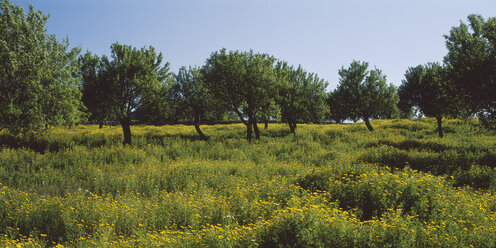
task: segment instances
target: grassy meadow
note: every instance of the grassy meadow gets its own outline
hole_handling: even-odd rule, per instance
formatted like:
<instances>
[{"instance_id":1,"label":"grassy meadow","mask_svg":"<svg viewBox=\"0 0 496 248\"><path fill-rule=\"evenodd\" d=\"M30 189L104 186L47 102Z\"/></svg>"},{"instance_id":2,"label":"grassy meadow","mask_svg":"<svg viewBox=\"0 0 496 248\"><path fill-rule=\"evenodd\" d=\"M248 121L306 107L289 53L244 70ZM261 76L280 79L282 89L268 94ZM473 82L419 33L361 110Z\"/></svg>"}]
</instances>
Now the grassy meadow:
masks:
<instances>
[{"instance_id":1,"label":"grassy meadow","mask_svg":"<svg viewBox=\"0 0 496 248\"><path fill-rule=\"evenodd\" d=\"M362 123L342 125L332 124L321 125L313 124L299 125L294 136L285 124L270 124L266 131L261 124L261 139L250 143L245 140L246 127L241 124L202 126L203 132L211 138L207 141L199 140L193 126L132 126L134 146L123 146L121 126L78 126L71 129L53 128L45 132L29 136L13 137L4 131L0 133L0 245L8 247L216 247L496 247L496 135L479 127L476 121L448 120L444 122L445 138L437 138L435 119L372 121L376 131L371 134Z\"/></svg>"}]
</instances>

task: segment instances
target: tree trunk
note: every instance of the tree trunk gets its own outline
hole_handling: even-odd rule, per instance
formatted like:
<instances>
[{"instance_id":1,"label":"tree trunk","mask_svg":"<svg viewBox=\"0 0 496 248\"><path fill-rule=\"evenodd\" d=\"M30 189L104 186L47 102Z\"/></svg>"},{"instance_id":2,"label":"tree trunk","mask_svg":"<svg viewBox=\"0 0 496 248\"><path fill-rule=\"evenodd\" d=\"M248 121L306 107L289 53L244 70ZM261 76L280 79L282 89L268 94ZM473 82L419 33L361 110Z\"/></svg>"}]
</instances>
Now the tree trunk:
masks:
<instances>
[{"instance_id":1,"label":"tree trunk","mask_svg":"<svg viewBox=\"0 0 496 248\"><path fill-rule=\"evenodd\" d=\"M249 116L248 121L246 125L247 127L247 139L251 144L252 136L252 120Z\"/></svg>"},{"instance_id":2,"label":"tree trunk","mask_svg":"<svg viewBox=\"0 0 496 248\"><path fill-rule=\"evenodd\" d=\"M123 144L126 144L131 145L131 136L130 123L130 119L129 117L125 117L121 119L121 125L123 130L124 138Z\"/></svg>"},{"instance_id":3,"label":"tree trunk","mask_svg":"<svg viewBox=\"0 0 496 248\"><path fill-rule=\"evenodd\" d=\"M374 130L370 123L369 119L368 117L364 117L364 120L365 124L369 131L373 132Z\"/></svg>"},{"instance_id":4,"label":"tree trunk","mask_svg":"<svg viewBox=\"0 0 496 248\"><path fill-rule=\"evenodd\" d=\"M253 122L252 120L253 127L255 134L256 139L259 140L260 138L260 132L258 128L257 123L256 117L253 117Z\"/></svg>"},{"instance_id":5,"label":"tree trunk","mask_svg":"<svg viewBox=\"0 0 496 248\"><path fill-rule=\"evenodd\" d=\"M264 124L264 129L267 130L268 128L269 121L267 119Z\"/></svg>"},{"instance_id":6,"label":"tree trunk","mask_svg":"<svg viewBox=\"0 0 496 248\"><path fill-rule=\"evenodd\" d=\"M291 133L295 134L295 126L293 121L289 120L288 123L290 130Z\"/></svg>"},{"instance_id":7,"label":"tree trunk","mask_svg":"<svg viewBox=\"0 0 496 248\"><path fill-rule=\"evenodd\" d=\"M103 127L103 122L100 122L99 125L99 129L102 129Z\"/></svg>"},{"instance_id":8,"label":"tree trunk","mask_svg":"<svg viewBox=\"0 0 496 248\"><path fill-rule=\"evenodd\" d=\"M439 137L442 138L444 136L442 126L442 118L443 117L439 116L437 118L436 116L438 131Z\"/></svg>"},{"instance_id":9,"label":"tree trunk","mask_svg":"<svg viewBox=\"0 0 496 248\"><path fill-rule=\"evenodd\" d=\"M198 113L195 113L195 117L194 122L195 128L200 137L201 140L205 140L205 141L209 139L208 137L204 135L200 128L200 117Z\"/></svg>"}]
</instances>

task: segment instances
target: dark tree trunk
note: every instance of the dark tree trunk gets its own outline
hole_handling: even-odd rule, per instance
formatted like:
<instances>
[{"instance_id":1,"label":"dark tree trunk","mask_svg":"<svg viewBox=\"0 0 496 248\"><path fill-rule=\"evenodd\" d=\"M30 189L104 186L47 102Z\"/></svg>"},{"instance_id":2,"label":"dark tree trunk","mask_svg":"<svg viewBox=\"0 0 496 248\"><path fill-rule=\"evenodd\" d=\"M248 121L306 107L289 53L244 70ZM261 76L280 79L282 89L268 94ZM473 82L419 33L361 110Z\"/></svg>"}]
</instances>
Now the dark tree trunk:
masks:
<instances>
[{"instance_id":1,"label":"dark tree trunk","mask_svg":"<svg viewBox=\"0 0 496 248\"><path fill-rule=\"evenodd\" d=\"M103 127L103 122L100 122L99 125L99 129L102 129Z\"/></svg>"},{"instance_id":2,"label":"dark tree trunk","mask_svg":"<svg viewBox=\"0 0 496 248\"><path fill-rule=\"evenodd\" d=\"M130 118L128 117L126 117L121 119L121 125L123 130L124 138L123 144L126 144L131 145L131 137L130 122Z\"/></svg>"},{"instance_id":3,"label":"dark tree trunk","mask_svg":"<svg viewBox=\"0 0 496 248\"><path fill-rule=\"evenodd\" d=\"M196 113L195 116L194 122L195 128L200 137L201 140L208 140L209 138L203 134L203 133L200 128L200 117L198 113Z\"/></svg>"},{"instance_id":4,"label":"dark tree trunk","mask_svg":"<svg viewBox=\"0 0 496 248\"><path fill-rule=\"evenodd\" d=\"M252 120L253 127L255 134L256 139L259 140L260 138L260 132L257 125L257 121L255 117L253 117L253 122Z\"/></svg>"},{"instance_id":5,"label":"dark tree trunk","mask_svg":"<svg viewBox=\"0 0 496 248\"><path fill-rule=\"evenodd\" d=\"M265 130L268 129L269 122L267 119L264 124L264 128Z\"/></svg>"},{"instance_id":6,"label":"dark tree trunk","mask_svg":"<svg viewBox=\"0 0 496 248\"><path fill-rule=\"evenodd\" d=\"M439 137L442 138L444 136L442 126L442 117L440 116L438 117L436 117Z\"/></svg>"},{"instance_id":7,"label":"dark tree trunk","mask_svg":"<svg viewBox=\"0 0 496 248\"><path fill-rule=\"evenodd\" d=\"M291 133L295 134L295 125L294 125L295 123L293 121L289 120L288 123L290 130Z\"/></svg>"},{"instance_id":8,"label":"dark tree trunk","mask_svg":"<svg viewBox=\"0 0 496 248\"><path fill-rule=\"evenodd\" d=\"M252 139L252 120L249 116L248 121L246 125L247 127L247 139L250 143Z\"/></svg>"},{"instance_id":9,"label":"dark tree trunk","mask_svg":"<svg viewBox=\"0 0 496 248\"><path fill-rule=\"evenodd\" d=\"M369 131L373 132L374 130L370 123L369 119L368 117L364 117L364 120L365 124Z\"/></svg>"}]
</instances>

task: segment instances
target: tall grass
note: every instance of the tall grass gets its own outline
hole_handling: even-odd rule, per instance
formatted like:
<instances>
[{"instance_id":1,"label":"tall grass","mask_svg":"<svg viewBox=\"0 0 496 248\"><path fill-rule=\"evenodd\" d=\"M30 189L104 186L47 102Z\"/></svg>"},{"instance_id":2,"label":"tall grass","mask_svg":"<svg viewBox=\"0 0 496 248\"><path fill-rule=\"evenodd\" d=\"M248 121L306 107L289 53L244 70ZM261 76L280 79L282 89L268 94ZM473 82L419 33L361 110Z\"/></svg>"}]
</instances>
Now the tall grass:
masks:
<instances>
[{"instance_id":1,"label":"tall grass","mask_svg":"<svg viewBox=\"0 0 496 248\"><path fill-rule=\"evenodd\" d=\"M212 138L208 141L197 140L193 126L133 126L133 146L122 146L120 127L79 126L68 130L56 128L36 135L13 137L4 131L0 135L0 240L5 246L136 247L440 247L496 247L495 219L496 199L494 192L496 185L496 136L479 129L476 122L446 121L446 138L436 138L434 119L422 119L417 121L399 120L375 121L376 133L370 133L360 124L336 125L299 125L296 135L290 134L284 124L271 124L267 130L263 130L261 139L250 144L244 138L245 127L239 124L204 126L203 131Z\"/></svg>"}]
</instances>

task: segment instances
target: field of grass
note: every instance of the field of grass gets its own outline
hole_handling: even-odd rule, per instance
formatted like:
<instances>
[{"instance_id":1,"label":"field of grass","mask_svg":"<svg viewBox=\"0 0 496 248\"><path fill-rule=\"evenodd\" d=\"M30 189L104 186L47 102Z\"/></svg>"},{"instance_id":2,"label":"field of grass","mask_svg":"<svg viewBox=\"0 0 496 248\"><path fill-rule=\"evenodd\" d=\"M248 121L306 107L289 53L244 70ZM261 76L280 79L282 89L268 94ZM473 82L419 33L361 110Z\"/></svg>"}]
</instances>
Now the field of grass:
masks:
<instances>
[{"instance_id":1,"label":"field of grass","mask_svg":"<svg viewBox=\"0 0 496 248\"><path fill-rule=\"evenodd\" d=\"M438 139L434 119L374 121L375 133L370 133L363 124L335 125L299 125L295 136L291 134L285 124L271 124L267 130L263 130L261 139L250 144L245 139L245 127L241 124L202 126L210 141L198 140L193 126L132 126L134 146L123 146L121 127L79 126L68 130L56 128L32 136L12 137L3 131L0 136L0 245L10 247L62 246L75 247L333 247L496 247L496 135L478 127L474 121L449 120L445 122L446 137Z\"/></svg>"}]
</instances>

